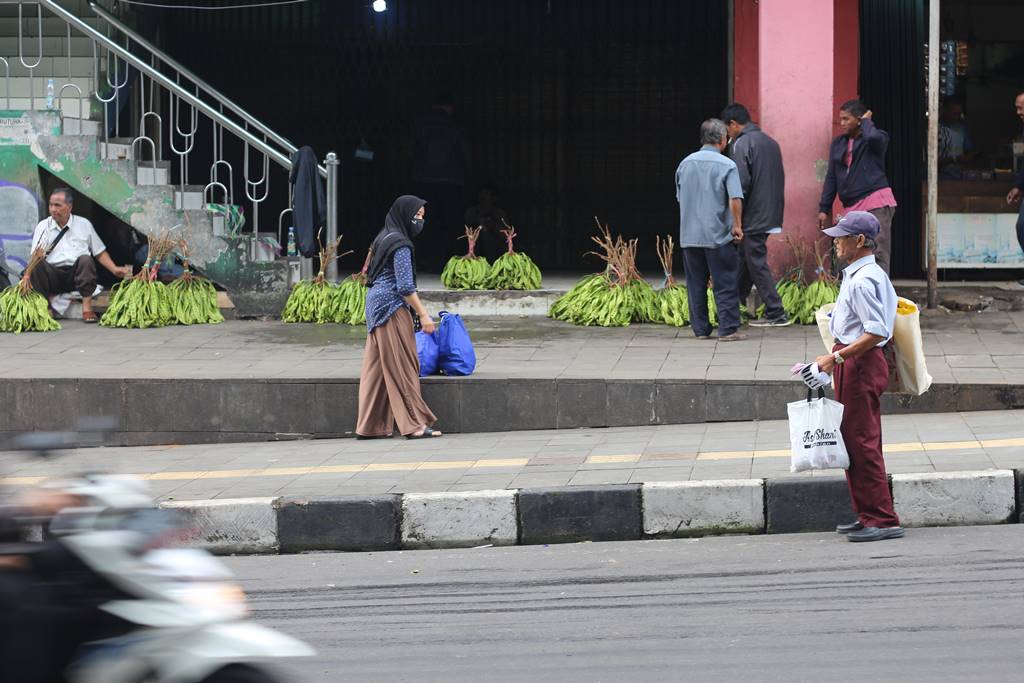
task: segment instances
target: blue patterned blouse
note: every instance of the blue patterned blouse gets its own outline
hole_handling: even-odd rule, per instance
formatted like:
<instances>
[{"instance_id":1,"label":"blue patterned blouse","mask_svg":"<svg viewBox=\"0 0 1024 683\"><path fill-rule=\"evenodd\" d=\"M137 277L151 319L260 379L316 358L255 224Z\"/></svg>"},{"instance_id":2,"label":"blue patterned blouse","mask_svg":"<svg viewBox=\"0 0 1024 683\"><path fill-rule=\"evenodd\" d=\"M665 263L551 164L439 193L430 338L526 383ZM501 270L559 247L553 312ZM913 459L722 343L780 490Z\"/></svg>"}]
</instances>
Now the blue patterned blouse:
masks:
<instances>
[{"instance_id":1,"label":"blue patterned blouse","mask_svg":"<svg viewBox=\"0 0 1024 683\"><path fill-rule=\"evenodd\" d=\"M369 290L366 299L366 324L369 332L382 325L401 308L406 305L403 296L408 296L416 291L411 255L411 251L407 246L395 250L392 264L386 265Z\"/></svg>"}]
</instances>

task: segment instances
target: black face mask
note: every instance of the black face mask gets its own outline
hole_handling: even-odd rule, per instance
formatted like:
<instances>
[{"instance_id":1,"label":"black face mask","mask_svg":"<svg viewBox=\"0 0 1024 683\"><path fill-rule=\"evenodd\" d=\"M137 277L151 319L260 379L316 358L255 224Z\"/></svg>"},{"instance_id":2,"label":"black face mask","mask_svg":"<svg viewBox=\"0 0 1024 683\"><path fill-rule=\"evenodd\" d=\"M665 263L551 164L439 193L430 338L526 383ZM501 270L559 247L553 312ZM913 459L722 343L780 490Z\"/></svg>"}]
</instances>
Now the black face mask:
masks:
<instances>
[{"instance_id":1,"label":"black face mask","mask_svg":"<svg viewBox=\"0 0 1024 683\"><path fill-rule=\"evenodd\" d=\"M414 218L410 220L410 227L409 231L411 236L415 236L419 234L423 229L424 225L424 218Z\"/></svg>"}]
</instances>

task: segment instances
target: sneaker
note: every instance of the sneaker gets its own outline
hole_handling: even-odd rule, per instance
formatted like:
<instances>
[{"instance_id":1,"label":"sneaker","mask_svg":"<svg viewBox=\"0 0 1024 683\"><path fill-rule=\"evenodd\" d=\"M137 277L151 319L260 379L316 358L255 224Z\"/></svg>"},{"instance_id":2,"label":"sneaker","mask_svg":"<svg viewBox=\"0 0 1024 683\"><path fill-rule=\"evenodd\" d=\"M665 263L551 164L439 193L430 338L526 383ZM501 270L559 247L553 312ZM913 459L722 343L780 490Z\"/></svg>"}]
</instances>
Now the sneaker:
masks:
<instances>
[{"instance_id":1,"label":"sneaker","mask_svg":"<svg viewBox=\"0 0 1024 683\"><path fill-rule=\"evenodd\" d=\"M752 327L783 327L791 325L793 321L784 315L782 317L773 319L764 318L750 321L749 324Z\"/></svg>"},{"instance_id":2,"label":"sneaker","mask_svg":"<svg viewBox=\"0 0 1024 683\"><path fill-rule=\"evenodd\" d=\"M747 335L737 332L733 332L733 333L726 335L718 337L718 342L729 342L742 341L747 339Z\"/></svg>"},{"instance_id":3,"label":"sneaker","mask_svg":"<svg viewBox=\"0 0 1024 683\"><path fill-rule=\"evenodd\" d=\"M848 540L852 542L869 542L881 540L900 538L904 536L904 531L900 526L894 527L865 527L859 530L851 531L846 534Z\"/></svg>"}]
</instances>

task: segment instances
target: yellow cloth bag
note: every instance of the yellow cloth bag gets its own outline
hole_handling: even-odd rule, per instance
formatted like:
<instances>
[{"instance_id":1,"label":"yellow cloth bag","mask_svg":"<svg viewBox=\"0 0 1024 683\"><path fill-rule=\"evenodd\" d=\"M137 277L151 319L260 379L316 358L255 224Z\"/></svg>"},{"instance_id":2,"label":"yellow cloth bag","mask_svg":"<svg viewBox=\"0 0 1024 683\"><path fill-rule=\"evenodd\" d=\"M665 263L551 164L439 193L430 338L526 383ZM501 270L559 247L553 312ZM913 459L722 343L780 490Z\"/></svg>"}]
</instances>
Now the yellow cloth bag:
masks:
<instances>
[{"instance_id":1,"label":"yellow cloth bag","mask_svg":"<svg viewBox=\"0 0 1024 683\"><path fill-rule=\"evenodd\" d=\"M915 395L920 395L927 391L933 380L927 370L920 324L920 313L916 304L910 300L899 297L892 341L893 353L887 353L887 358L893 366L889 369L896 375L891 377L890 390ZM830 315L836 304L826 304L817 311L816 318L818 329L827 353L831 353L835 341L829 330Z\"/></svg>"},{"instance_id":2,"label":"yellow cloth bag","mask_svg":"<svg viewBox=\"0 0 1024 683\"><path fill-rule=\"evenodd\" d=\"M910 300L899 297L892 341L895 348L895 368L900 390L905 393L919 396L926 392L932 384L933 379L927 370L920 324L920 312L918 306Z\"/></svg>"}]
</instances>

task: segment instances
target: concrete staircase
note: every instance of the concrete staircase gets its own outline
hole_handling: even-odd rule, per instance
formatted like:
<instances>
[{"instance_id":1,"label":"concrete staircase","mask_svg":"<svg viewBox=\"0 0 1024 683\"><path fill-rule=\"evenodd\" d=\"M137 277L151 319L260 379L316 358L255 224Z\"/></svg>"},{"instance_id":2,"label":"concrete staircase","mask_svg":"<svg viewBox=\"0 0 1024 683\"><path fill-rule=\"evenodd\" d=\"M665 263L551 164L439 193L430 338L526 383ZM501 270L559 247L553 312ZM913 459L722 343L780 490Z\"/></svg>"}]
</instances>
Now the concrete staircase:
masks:
<instances>
[{"instance_id":1,"label":"concrete staircase","mask_svg":"<svg viewBox=\"0 0 1024 683\"><path fill-rule=\"evenodd\" d=\"M41 27L33 3L23 3L20 23L17 4L0 4L0 57L7 62L0 61L0 117L6 125L29 133L10 137L0 127L0 163L4 178L34 192L41 207L45 206L38 168L44 169L145 235L173 230L188 242L192 262L229 290L242 315L278 314L286 295L288 280L287 262L252 262L246 240L223 238L223 221L204 209L204 185L177 185L171 162L160 157L168 150L155 150L147 141L136 139L132 131L121 130L121 137L105 136L103 120L104 104L95 97L97 81L101 92L107 91L107 59L94 60L92 39L72 31L69 41L67 23L44 12ZM64 0L61 5L97 29L105 25L92 11L87 0ZM54 108L47 111L47 82L54 80ZM5 226L5 233L15 229L31 234L34 224L21 226ZM131 97L130 88L124 88L121 97Z\"/></svg>"}]
</instances>

